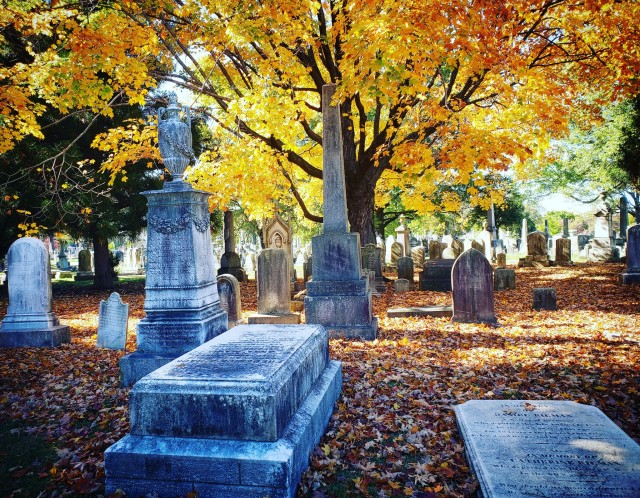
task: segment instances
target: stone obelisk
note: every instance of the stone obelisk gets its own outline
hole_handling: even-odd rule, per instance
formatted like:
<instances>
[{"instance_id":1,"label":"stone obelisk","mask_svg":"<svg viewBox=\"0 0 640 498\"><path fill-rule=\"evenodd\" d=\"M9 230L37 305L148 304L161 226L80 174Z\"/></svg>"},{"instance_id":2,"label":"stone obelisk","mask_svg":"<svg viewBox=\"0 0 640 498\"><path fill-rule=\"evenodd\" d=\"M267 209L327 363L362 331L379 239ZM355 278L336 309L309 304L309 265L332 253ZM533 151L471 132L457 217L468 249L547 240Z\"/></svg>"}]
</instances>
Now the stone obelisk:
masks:
<instances>
[{"instance_id":1,"label":"stone obelisk","mask_svg":"<svg viewBox=\"0 0 640 498\"><path fill-rule=\"evenodd\" d=\"M335 91L335 85L324 85L322 93L323 128L323 234L312 237L312 268L313 280L307 283L307 295L305 299L306 323L323 325L329 332L330 337L349 337L373 340L377 335L377 318L372 316L372 300L368 277L362 270L359 234L349 232L347 210L340 108L330 104Z\"/></svg>"}]
</instances>

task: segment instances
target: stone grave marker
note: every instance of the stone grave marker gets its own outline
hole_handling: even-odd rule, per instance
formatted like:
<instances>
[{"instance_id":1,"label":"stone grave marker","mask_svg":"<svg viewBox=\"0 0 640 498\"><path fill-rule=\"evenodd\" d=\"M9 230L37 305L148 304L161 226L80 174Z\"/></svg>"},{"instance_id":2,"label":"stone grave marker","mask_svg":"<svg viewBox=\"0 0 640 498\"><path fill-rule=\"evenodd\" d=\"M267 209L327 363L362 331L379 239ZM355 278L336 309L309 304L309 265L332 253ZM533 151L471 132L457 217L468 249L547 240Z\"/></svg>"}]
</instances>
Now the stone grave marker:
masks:
<instances>
[{"instance_id":1,"label":"stone grave marker","mask_svg":"<svg viewBox=\"0 0 640 498\"><path fill-rule=\"evenodd\" d=\"M408 280L403 278L399 278L394 281L394 292L399 293L407 292L411 290L411 282Z\"/></svg>"},{"instance_id":2,"label":"stone grave marker","mask_svg":"<svg viewBox=\"0 0 640 498\"><path fill-rule=\"evenodd\" d=\"M533 288L533 310L557 310L556 289L554 288Z\"/></svg>"},{"instance_id":3,"label":"stone grave marker","mask_svg":"<svg viewBox=\"0 0 640 498\"><path fill-rule=\"evenodd\" d=\"M414 262L414 266L417 268L422 268L424 264L425 258L425 246L418 246L411 249L411 256Z\"/></svg>"},{"instance_id":4,"label":"stone grave marker","mask_svg":"<svg viewBox=\"0 0 640 498\"><path fill-rule=\"evenodd\" d=\"M405 255L402 253L404 252L403 245L396 241L391 244L390 266L395 267L397 266L397 260Z\"/></svg>"},{"instance_id":5,"label":"stone grave marker","mask_svg":"<svg viewBox=\"0 0 640 498\"><path fill-rule=\"evenodd\" d=\"M516 285L515 270L511 269L501 268L497 268L494 272L494 291L501 291L509 289L515 289Z\"/></svg>"},{"instance_id":6,"label":"stone grave marker","mask_svg":"<svg viewBox=\"0 0 640 498\"><path fill-rule=\"evenodd\" d=\"M238 281L232 274L223 274L217 276L217 284L220 301L220 305L223 310L227 312L228 320L230 327L235 325L242 320L242 312L240 286Z\"/></svg>"},{"instance_id":7,"label":"stone grave marker","mask_svg":"<svg viewBox=\"0 0 640 498\"><path fill-rule=\"evenodd\" d=\"M398 279L405 279L412 283L414 279L414 266L413 259L409 257L402 257L397 260Z\"/></svg>"},{"instance_id":8,"label":"stone grave marker","mask_svg":"<svg viewBox=\"0 0 640 498\"><path fill-rule=\"evenodd\" d=\"M43 242L36 238L24 237L12 243L7 254L9 303L6 314L0 324L0 347L53 347L70 342L69 326L62 325L52 310L51 272L48 252Z\"/></svg>"},{"instance_id":9,"label":"stone grave marker","mask_svg":"<svg viewBox=\"0 0 640 498\"><path fill-rule=\"evenodd\" d=\"M152 493L164 496L183 496L195 494L201 497L294 497L302 474L308 468L310 455L324 433L341 390L341 363L329 359L328 335L324 327L317 325L239 325L169 363L139 381L130 392L130 433L105 451L106 496L121 488L127 496L140 496Z\"/></svg>"},{"instance_id":10,"label":"stone grave marker","mask_svg":"<svg viewBox=\"0 0 640 498\"><path fill-rule=\"evenodd\" d=\"M284 249L288 256L289 271L291 280L295 282L295 277L292 241L292 231L290 223L285 221L277 212L274 217L265 221L262 230L262 236L265 248L278 249Z\"/></svg>"},{"instance_id":11,"label":"stone grave marker","mask_svg":"<svg viewBox=\"0 0 640 498\"><path fill-rule=\"evenodd\" d=\"M102 300L100 304L97 337L97 347L120 350L126 349L127 331L129 312L129 304L123 303L118 292L113 292L106 301Z\"/></svg>"},{"instance_id":12,"label":"stone grave marker","mask_svg":"<svg viewBox=\"0 0 640 498\"><path fill-rule=\"evenodd\" d=\"M386 285L384 281L382 269L382 249L374 244L366 244L361 251L363 269L374 271L374 285L372 288L376 293L380 294L386 292Z\"/></svg>"},{"instance_id":13,"label":"stone grave marker","mask_svg":"<svg viewBox=\"0 0 640 498\"><path fill-rule=\"evenodd\" d=\"M454 407L458 427L463 437L468 461L479 482L482 496L488 498L565 497L637 498L640 494L640 446L627 435L596 407L571 401L537 400L473 400Z\"/></svg>"},{"instance_id":14,"label":"stone grave marker","mask_svg":"<svg viewBox=\"0 0 640 498\"><path fill-rule=\"evenodd\" d=\"M402 247L402 253L399 257L411 257L411 248L410 241L411 237L410 230L405 224L405 216L400 214L400 225L395 229L396 235L396 240Z\"/></svg>"},{"instance_id":15,"label":"stone grave marker","mask_svg":"<svg viewBox=\"0 0 640 498\"><path fill-rule=\"evenodd\" d=\"M92 265L92 256L90 250L84 249L78 252L78 270L74 278L75 281L93 280L94 276Z\"/></svg>"},{"instance_id":16,"label":"stone grave marker","mask_svg":"<svg viewBox=\"0 0 640 498\"><path fill-rule=\"evenodd\" d=\"M389 318L408 317L452 317L452 306L428 306L426 307L415 307L397 308L387 309L387 315Z\"/></svg>"},{"instance_id":17,"label":"stone grave marker","mask_svg":"<svg viewBox=\"0 0 640 498\"><path fill-rule=\"evenodd\" d=\"M439 241L435 240L431 240L429 243L429 259L431 260L442 259L443 255L443 245Z\"/></svg>"},{"instance_id":18,"label":"stone grave marker","mask_svg":"<svg viewBox=\"0 0 640 498\"><path fill-rule=\"evenodd\" d=\"M572 264L571 255L571 240L568 238L560 238L555 241L555 264L564 266Z\"/></svg>"},{"instance_id":19,"label":"stone grave marker","mask_svg":"<svg viewBox=\"0 0 640 498\"><path fill-rule=\"evenodd\" d=\"M472 240L471 244L471 248L475 249L483 253L484 255L485 250L485 246L484 241L482 241Z\"/></svg>"},{"instance_id":20,"label":"stone grave marker","mask_svg":"<svg viewBox=\"0 0 640 498\"><path fill-rule=\"evenodd\" d=\"M419 289L422 291L428 291L449 292L452 290L451 283L451 277L453 265L455 261L454 259L441 259L439 260L426 260L420 275Z\"/></svg>"},{"instance_id":21,"label":"stone grave marker","mask_svg":"<svg viewBox=\"0 0 640 498\"><path fill-rule=\"evenodd\" d=\"M312 256L309 256L307 260L304 262L303 269L303 276L305 283L311 279L312 277Z\"/></svg>"},{"instance_id":22,"label":"stone grave marker","mask_svg":"<svg viewBox=\"0 0 640 498\"><path fill-rule=\"evenodd\" d=\"M623 284L627 284L640 283L640 225L635 225L627 229L627 235L626 260L627 270L620 275L620 282Z\"/></svg>"},{"instance_id":23,"label":"stone grave marker","mask_svg":"<svg viewBox=\"0 0 640 498\"><path fill-rule=\"evenodd\" d=\"M547 239L545 233L538 231L534 231L527 235L527 247L528 253L526 257L519 260L519 266L524 267L529 267L538 265L541 266L549 266L549 260L547 250Z\"/></svg>"},{"instance_id":24,"label":"stone grave marker","mask_svg":"<svg viewBox=\"0 0 640 498\"><path fill-rule=\"evenodd\" d=\"M494 290L491 264L481 252L473 248L464 252L455 262L452 269L453 321L472 323L497 323L494 311Z\"/></svg>"},{"instance_id":25,"label":"stone grave marker","mask_svg":"<svg viewBox=\"0 0 640 498\"><path fill-rule=\"evenodd\" d=\"M506 266L506 253L502 252L497 254L496 255L496 264L497 268L505 268Z\"/></svg>"},{"instance_id":26,"label":"stone grave marker","mask_svg":"<svg viewBox=\"0 0 640 498\"><path fill-rule=\"evenodd\" d=\"M234 227L234 219L232 210L228 210L224 212L223 223L224 251L220 261L220 267L217 272L218 275L225 274L232 274L240 282L247 281L247 276L246 272L242 265L240 257L236 251L236 241Z\"/></svg>"},{"instance_id":27,"label":"stone grave marker","mask_svg":"<svg viewBox=\"0 0 640 498\"><path fill-rule=\"evenodd\" d=\"M464 243L458 239L454 239L451 244L451 248L453 252L454 259L460 256L464 250Z\"/></svg>"}]
</instances>

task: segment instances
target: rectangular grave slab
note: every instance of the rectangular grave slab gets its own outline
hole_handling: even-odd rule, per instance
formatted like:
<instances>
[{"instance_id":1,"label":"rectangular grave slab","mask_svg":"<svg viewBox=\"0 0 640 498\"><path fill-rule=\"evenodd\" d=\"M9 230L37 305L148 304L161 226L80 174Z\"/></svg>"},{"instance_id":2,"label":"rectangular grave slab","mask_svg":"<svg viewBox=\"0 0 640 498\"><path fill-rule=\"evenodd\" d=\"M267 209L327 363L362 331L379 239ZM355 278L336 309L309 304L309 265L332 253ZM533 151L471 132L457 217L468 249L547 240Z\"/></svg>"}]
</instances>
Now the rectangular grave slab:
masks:
<instances>
[{"instance_id":1,"label":"rectangular grave slab","mask_svg":"<svg viewBox=\"0 0 640 498\"><path fill-rule=\"evenodd\" d=\"M173 361L137 382L130 393L130 412L131 434L269 441L278 441L289 422L328 363L328 334L321 326L253 325L241 325L234 328Z\"/></svg>"},{"instance_id":2,"label":"rectangular grave slab","mask_svg":"<svg viewBox=\"0 0 640 498\"><path fill-rule=\"evenodd\" d=\"M387 315L389 318L408 317L424 317L428 316L435 317L451 317L453 313L452 306L430 306L428 307L418 307L396 308L387 310Z\"/></svg>"},{"instance_id":3,"label":"rectangular grave slab","mask_svg":"<svg viewBox=\"0 0 640 498\"><path fill-rule=\"evenodd\" d=\"M627 435L597 408L570 401L474 400L454 407L459 429L463 436L468 460L480 484L482 496L486 498L565 497L584 497L631 498L640 496L640 446Z\"/></svg>"}]
</instances>

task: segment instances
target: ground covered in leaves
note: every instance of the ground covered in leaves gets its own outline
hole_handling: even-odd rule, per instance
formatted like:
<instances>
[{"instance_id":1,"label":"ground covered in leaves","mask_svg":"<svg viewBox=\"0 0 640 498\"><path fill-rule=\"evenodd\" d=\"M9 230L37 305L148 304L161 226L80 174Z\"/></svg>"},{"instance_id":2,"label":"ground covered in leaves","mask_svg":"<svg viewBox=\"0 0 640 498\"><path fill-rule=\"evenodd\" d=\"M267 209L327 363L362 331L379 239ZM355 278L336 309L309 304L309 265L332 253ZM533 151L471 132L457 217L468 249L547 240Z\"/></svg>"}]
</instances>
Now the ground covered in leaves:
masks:
<instances>
[{"instance_id":1,"label":"ground covered in leaves","mask_svg":"<svg viewBox=\"0 0 640 498\"><path fill-rule=\"evenodd\" d=\"M379 340L372 342L330 340L331 356L343 362L343 390L327 433L313 453L309 470L304 474L298 495L317 498L339 496L476 496L477 485L465 461L463 444L455 424L453 406L471 399L546 399L571 400L597 406L636 441L640 441L640 286L618 286L617 277L624 267L614 264L585 264L562 268L517 269L517 289L496 293L495 304L499 327L453 323L447 318L386 318L387 308L451 303L451 293L417 292L394 294L390 283L386 294L374 299L375 311L380 320ZM109 293L75 288L54 289L54 309L61 321L71 326L72 343L53 350L35 349L0 350L0 488L4 495L41 496L104 492L103 450L128 432L128 389L119 387L118 359L125 353L95 348L98 305ZM128 352L135 349L135 325L143 315L143 284L127 284L117 289L130 308ZM533 287L556 287L559 310L538 312L531 310ZM241 284L244 313L256 310L255 282ZM0 300L0 317L6 312L6 300Z\"/></svg>"}]
</instances>

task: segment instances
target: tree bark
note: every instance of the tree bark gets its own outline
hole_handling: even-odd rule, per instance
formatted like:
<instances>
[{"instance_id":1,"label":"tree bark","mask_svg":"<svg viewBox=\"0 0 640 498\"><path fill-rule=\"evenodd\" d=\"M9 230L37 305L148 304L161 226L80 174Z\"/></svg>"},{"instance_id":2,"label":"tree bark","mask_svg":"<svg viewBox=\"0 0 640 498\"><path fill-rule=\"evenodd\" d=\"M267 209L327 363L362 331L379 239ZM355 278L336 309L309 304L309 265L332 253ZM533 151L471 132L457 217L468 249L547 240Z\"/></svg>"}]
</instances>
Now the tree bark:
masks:
<instances>
[{"instance_id":1,"label":"tree bark","mask_svg":"<svg viewBox=\"0 0 640 498\"><path fill-rule=\"evenodd\" d=\"M362 246L371 243L375 244L376 240L373 218L374 212L374 186L365 181L355 182L351 182L347 181L347 199L348 217L351 232L356 232L360 234L360 242Z\"/></svg>"},{"instance_id":2,"label":"tree bark","mask_svg":"<svg viewBox=\"0 0 640 498\"><path fill-rule=\"evenodd\" d=\"M112 289L114 284L113 273L113 268L111 264L107 238L106 240L97 235L93 235L94 261L94 288L101 289Z\"/></svg>"}]
</instances>

